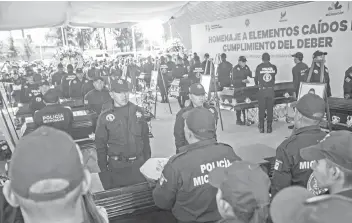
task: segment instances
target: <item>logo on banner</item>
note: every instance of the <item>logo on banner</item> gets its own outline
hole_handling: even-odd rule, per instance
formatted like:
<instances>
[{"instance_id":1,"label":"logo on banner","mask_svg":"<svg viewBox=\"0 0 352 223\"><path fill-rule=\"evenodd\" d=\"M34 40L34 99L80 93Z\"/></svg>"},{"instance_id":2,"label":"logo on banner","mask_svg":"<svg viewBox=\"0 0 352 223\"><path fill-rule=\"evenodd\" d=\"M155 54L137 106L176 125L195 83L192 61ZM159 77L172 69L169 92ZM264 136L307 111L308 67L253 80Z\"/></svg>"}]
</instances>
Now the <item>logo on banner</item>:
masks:
<instances>
[{"instance_id":1,"label":"logo on banner","mask_svg":"<svg viewBox=\"0 0 352 223\"><path fill-rule=\"evenodd\" d=\"M211 30L210 25L205 25L205 30L209 32Z\"/></svg>"},{"instance_id":2,"label":"logo on banner","mask_svg":"<svg viewBox=\"0 0 352 223\"><path fill-rule=\"evenodd\" d=\"M327 12L326 16L333 16L342 14L345 12L342 9L343 7L340 3L339 1L333 1L329 7L328 8L328 14Z\"/></svg>"},{"instance_id":3,"label":"logo on banner","mask_svg":"<svg viewBox=\"0 0 352 223\"><path fill-rule=\"evenodd\" d=\"M206 31L210 31L210 30L223 28L221 25L217 24L215 25L205 25L205 27Z\"/></svg>"},{"instance_id":4,"label":"logo on banner","mask_svg":"<svg viewBox=\"0 0 352 223\"><path fill-rule=\"evenodd\" d=\"M248 19L246 19L245 22L246 27L249 27L250 24L250 20Z\"/></svg>"},{"instance_id":5,"label":"logo on banner","mask_svg":"<svg viewBox=\"0 0 352 223\"><path fill-rule=\"evenodd\" d=\"M282 12L281 11L280 18L279 22L286 22L287 21L286 16L287 12L286 14L286 11Z\"/></svg>"}]
</instances>

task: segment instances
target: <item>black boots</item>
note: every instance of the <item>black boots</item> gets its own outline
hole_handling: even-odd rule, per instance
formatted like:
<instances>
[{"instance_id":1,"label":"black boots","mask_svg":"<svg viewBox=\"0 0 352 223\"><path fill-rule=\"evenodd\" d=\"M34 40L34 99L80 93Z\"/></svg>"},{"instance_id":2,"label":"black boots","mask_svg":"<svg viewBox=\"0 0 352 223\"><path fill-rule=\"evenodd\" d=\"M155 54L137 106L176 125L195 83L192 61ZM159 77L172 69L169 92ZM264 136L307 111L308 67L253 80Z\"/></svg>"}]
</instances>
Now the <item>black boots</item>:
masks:
<instances>
[{"instance_id":1,"label":"black boots","mask_svg":"<svg viewBox=\"0 0 352 223\"><path fill-rule=\"evenodd\" d=\"M267 133L272 133L272 123L267 123Z\"/></svg>"},{"instance_id":2,"label":"black boots","mask_svg":"<svg viewBox=\"0 0 352 223\"><path fill-rule=\"evenodd\" d=\"M259 130L260 133L264 133L264 123L262 122L260 122L258 126Z\"/></svg>"}]
</instances>

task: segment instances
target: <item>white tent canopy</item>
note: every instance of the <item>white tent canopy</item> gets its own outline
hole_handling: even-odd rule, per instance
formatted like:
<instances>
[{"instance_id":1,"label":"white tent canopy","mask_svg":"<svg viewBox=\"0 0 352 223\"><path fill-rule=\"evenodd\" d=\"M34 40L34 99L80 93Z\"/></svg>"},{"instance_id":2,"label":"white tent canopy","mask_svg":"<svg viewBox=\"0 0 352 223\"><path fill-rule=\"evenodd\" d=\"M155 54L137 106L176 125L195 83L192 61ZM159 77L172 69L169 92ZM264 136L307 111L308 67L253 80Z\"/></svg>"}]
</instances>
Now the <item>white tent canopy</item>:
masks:
<instances>
[{"instance_id":1,"label":"white tent canopy","mask_svg":"<svg viewBox=\"0 0 352 223\"><path fill-rule=\"evenodd\" d=\"M115 1L109 2L99 1L83 1L39 2L26 2L0 2L0 31L36 28L45 28L66 25L82 27L100 27L113 28L126 27L136 23L144 22L150 20L160 20L164 22L168 21L173 15L180 11L187 1Z\"/></svg>"}]
</instances>

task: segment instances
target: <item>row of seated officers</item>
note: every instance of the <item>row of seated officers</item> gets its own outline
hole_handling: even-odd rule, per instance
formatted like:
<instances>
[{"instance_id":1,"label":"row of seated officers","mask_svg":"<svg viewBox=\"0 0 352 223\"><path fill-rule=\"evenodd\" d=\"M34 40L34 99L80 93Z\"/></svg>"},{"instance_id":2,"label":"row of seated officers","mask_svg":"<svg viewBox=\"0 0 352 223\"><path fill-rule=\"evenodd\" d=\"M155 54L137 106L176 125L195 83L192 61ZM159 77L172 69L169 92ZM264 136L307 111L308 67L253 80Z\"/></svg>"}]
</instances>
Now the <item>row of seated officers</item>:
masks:
<instances>
[{"instance_id":1,"label":"row of seated officers","mask_svg":"<svg viewBox=\"0 0 352 223\"><path fill-rule=\"evenodd\" d=\"M179 223L199 222L244 223L265 223L271 221L275 223L329 223L333 222L346 223L350 222L352 215L352 186L351 182L352 162L352 133L347 131L332 132L328 135L321 133L317 126L325 111L325 101L316 95L308 94L302 97L296 105L295 118L296 129L291 137L283 142L284 146L294 141L296 150L291 149L294 154L287 156L289 160L312 163L312 170L308 169L300 170L299 174L315 178L312 187L328 188L329 195L314 197L326 191L324 189L317 194L294 180L277 190L274 179L272 183L268 176L259 165L244 161L235 153L232 147L216 140L216 121L212 112L202 106L195 107L182 115L184 119L184 133L187 141L187 145L182 146L177 154L171 157L165 166L159 180L154 182L153 196L156 206L166 210L170 210ZM38 168L37 159L28 162L23 160L33 157L31 151L40 151L40 139L46 147L56 138L60 139L60 145L65 146L65 154L60 154L56 148L49 150L58 157L49 156L55 160L63 157L67 154L73 154L68 161L73 161L77 150L72 144L72 139L60 133L46 129L40 129L22 139L19 145L28 147L20 147L14 155L10 168L10 182L5 184L4 191L5 197L11 205L23 207L26 223L33 222L28 219L34 216L27 207L28 202L17 202L24 198L39 205L43 200L48 201L54 200L73 190L71 186L78 186L82 181L85 189L89 184L86 176L78 175L82 170L78 165L63 165L58 162L45 162L46 166L52 163L57 164L60 169L55 175L69 181L67 188L54 193L32 192L31 189L38 188L38 180L44 181L43 176L50 178L54 168ZM104 168L113 173L113 178L119 177L128 166L118 166L119 162L134 164L140 163L137 159L116 159L111 155L114 163L106 156L106 152L125 151L109 131L119 131L118 125L123 125L123 110L134 109L132 104L122 102L126 100L125 96L123 101L114 99L112 109L102 112L98 121L102 127L97 127L96 135L99 128L104 128L108 135L108 147L102 148L105 144L105 138L101 137L97 143L97 151L106 157L100 156L98 161L102 171L106 172ZM277 157L275 167L274 178L281 172L285 173L295 171L287 167L294 168L305 164L284 164L286 159ZM121 80L111 87L111 91L117 94L127 91L125 83ZM126 172L130 173L119 180L123 181L135 177L130 167ZM31 183L25 182L25 176L33 176ZM42 211L51 207L49 202L46 207L42 207ZM38 171L40 175L33 174L32 170ZM270 189L274 191L271 198L269 193ZM138 122L137 116L131 123Z\"/></svg>"}]
</instances>

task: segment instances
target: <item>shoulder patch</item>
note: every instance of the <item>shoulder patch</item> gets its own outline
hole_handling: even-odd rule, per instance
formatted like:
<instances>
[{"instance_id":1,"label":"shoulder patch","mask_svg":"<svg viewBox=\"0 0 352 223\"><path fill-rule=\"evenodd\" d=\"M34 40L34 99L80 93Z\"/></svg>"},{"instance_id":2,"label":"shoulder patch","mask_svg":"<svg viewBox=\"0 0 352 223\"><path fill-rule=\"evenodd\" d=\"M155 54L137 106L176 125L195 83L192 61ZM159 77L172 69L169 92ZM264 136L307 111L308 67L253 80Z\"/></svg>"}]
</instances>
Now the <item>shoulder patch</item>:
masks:
<instances>
[{"instance_id":1,"label":"shoulder patch","mask_svg":"<svg viewBox=\"0 0 352 223\"><path fill-rule=\"evenodd\" d=\"M351 80L351 78L350 77L346 77L345 80L346 82L350 82Z\"/></svg>"},{"instance_id":2,"label":"shoulder patch","mask_svg":"<svg viewBox=\"0 0 352 223\"><path fill-rule=\"evenodd\" d=\"M283 162L280 160L276 159L275 161L274 170L279 171L281 171Z\"/></svg>"}]
</instances>

